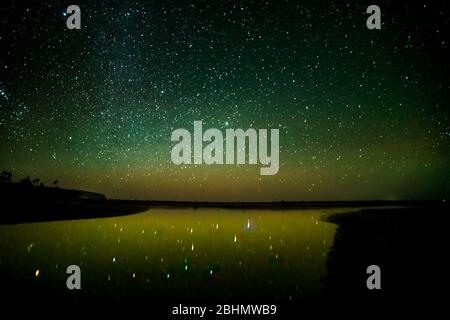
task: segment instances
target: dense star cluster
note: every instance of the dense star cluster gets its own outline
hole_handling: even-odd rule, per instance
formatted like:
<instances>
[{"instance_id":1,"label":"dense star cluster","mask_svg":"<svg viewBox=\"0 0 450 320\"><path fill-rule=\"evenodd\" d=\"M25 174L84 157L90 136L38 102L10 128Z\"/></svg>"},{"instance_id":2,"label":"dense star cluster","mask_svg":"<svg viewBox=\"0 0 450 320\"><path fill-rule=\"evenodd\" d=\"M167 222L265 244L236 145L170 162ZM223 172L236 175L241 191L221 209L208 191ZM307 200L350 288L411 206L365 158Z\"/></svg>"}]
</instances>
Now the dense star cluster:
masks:
<instances>
[{"instance_id":1,"label":"dense star cluster","mask_svg":"<svg viewBox=\"0 0 450 320\"><path fill-rule=\"evenodd\" d=\"M327 200L431 198L444 199L448 196L450 123L448 110L449 84L445 77L448 67L445 58L449 43L444 32L448 27L448 11L443 1L416 3L407 2L392 4L379 1L382 14L382 30L368 30L366 9L371 3L347 4L337 1L283 1L121 1L114 4L108 1L80 1L82 30L67 30L65 10L70 3L50 1L32 1L23 7L12 1L2 4L0 38L0 169L13 171L13 180L29 175L48 183L59 178L61 187L93 190L117 198L212 200ZM191 129L195 120L201 120L206 128L276 128L280 130L280 169L278 175L261 177L258 165L175 166L170 160L171 132L177 128Z\"/></svg>"}]
</instances>

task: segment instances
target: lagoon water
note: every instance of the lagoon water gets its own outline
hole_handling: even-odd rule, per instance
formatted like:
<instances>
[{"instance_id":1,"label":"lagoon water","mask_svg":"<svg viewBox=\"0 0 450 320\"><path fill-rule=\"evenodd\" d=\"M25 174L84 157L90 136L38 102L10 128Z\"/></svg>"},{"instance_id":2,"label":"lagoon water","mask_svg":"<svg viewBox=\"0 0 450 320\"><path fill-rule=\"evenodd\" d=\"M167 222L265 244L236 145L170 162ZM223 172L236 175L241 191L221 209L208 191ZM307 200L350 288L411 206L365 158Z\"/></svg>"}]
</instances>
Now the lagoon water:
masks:
<instances>
[{"instance_id":1,"label":"lagoon water","mask_svg":"<svg viewBox=\"0 0 450 320\"><path fill-rule=\"evenodd\" d=\"M57 294L66 294L66 267L73 264L81 267L82 289L77 294L87 298L145 298L180 301L209 299L225 301L244 298L248 300L265 298L269 301L284 301L317 296L322 288L321 278L326 274L326 257L335 237L336 225L321 220L324 215L339 212L348 212L348 209L274 210L252 210L205 208L197 209L172 209L154 208L143 213L127 216L95 219L7 225L0 226L0 270L2 275L36 291Z\"/></svg>"}]
</instances>

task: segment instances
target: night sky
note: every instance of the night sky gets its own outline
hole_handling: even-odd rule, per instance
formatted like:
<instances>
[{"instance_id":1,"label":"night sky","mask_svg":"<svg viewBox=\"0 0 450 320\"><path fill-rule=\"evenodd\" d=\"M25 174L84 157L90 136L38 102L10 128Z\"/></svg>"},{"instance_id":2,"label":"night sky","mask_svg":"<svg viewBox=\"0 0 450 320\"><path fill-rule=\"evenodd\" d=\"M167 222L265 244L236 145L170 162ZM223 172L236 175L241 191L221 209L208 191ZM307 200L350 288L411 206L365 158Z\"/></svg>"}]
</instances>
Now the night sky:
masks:
<instances>
[{"instance_id":1,"label":"night sky","mask_svg":"<svg viewBox=\"0 0 450 320\"><path fill-rule=\"evenodd\" d=\"M448 63L448 11L441 1L428 2L396 1L394 5L383 1L342 2L334 1L152 1L80 2L28 1L28 7L22 7L9 0L2 2L0 33L0 169L12 171L14 182L28 175L49 185L58 178L61 187L101 192L112 198L134 199L256 201L290 200L445 199L450 195L449 142L450 137ZM203 120L203 128L263 128L280 130L280 171L274 176L260 176L260 165L204 165L178 166L171 163L170 152L174 144L170 139L173 129L185 128L192 132L195 120ZM65 10L72 3L81 7L81 30L67 30ZM366 9L371 3L381 6L382 30L368 30Z\"/></svg>"}]
</instances>

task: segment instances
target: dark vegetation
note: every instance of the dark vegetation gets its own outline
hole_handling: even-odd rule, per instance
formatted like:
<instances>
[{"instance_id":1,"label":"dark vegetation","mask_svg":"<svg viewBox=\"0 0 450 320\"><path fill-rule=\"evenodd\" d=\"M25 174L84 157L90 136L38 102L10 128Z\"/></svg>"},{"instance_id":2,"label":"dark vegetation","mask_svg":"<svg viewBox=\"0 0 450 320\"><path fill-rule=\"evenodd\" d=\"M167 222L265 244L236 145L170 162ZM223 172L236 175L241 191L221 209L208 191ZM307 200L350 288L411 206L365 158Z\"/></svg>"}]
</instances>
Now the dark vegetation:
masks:
<instances>
[{"instance_id":1,"label":"dark vegetation","mask_svg":"<svg viewBox=\"0 0 450 320\"><path fill-rule=\"evenodd\" d=\"M135 204L118 202L113 200L108 200L103 194L79 190L69 189L65 189L58 187L59 181L54 179L52 186L45 186L43 182L38 178L32 179L28 176L16 182L12 182L12 176L11 172L3 171L0 177L0 200L2 204L2 213L0 216L0 224L4 224L47 221L73 219L104 217L135 213L146 210L148 206Z\"/></svg>"}]
</instances>

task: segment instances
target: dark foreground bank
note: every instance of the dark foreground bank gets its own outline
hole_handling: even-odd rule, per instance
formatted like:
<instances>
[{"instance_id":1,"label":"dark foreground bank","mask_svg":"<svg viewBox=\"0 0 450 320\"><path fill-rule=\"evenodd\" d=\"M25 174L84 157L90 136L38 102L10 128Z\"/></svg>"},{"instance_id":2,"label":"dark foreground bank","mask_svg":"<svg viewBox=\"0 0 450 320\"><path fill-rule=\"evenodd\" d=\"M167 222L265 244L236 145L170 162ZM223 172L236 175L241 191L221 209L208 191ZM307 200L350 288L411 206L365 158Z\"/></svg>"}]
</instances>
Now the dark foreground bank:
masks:
<instances>
[{"instance_id":1,"label":"dark foreground bank","mask_svg":"<svg viewBox=\"0 0 450 320\"><path fill-rule=\"evenodd\" d=\"M356 212L331 215L325 219L337 225L334 242L327 256L327 276L323 279L324 285L323 298L330 301L361 301L371 303L375 306L379 304L394 304L403 302L418 303L417 307L428 303L430 298L434 303L438 304L440 299L439 288L443 286L446 271L444 267L444 253L446 249L443 242L446 228L445 220L450 208L444 203L434 203L436 205L405 208L377 209L366 209ZM367 288L366 280L369 276L366 268L371 265L378 265L381 271L381 290L371 290ZM409 306L414 308L414 304Z\"/></svg>"}]
</instances>

